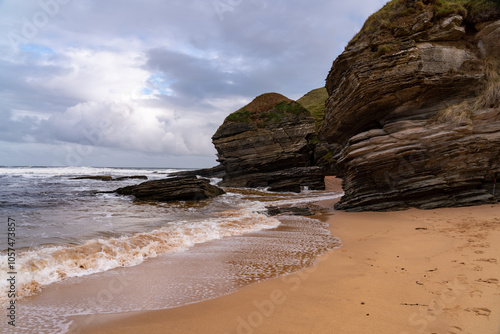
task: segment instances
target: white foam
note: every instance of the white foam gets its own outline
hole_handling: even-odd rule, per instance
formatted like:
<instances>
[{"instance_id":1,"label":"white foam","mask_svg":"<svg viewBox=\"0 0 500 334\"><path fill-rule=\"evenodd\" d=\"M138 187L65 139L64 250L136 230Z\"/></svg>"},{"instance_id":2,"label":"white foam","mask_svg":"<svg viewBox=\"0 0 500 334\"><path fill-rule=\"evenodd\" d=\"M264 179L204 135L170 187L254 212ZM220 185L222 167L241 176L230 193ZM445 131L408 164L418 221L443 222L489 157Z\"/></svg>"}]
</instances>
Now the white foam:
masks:
<instances>
[{"instance_id":1,"label":"white foam","mask_svg":"<svg viewBox=\"0 0 500 334\"><path fill-rule=\"evenodd\" d=\"M83 167L52 167L48 168L40 167L0 167L0 174L11 176L20 176L28 178L44 178L58 176L66 176L83 175L87 176L108 175L126 176L135 175L142 175L162 177L166 175L158 173L170 173L180 171L176 169L150 169L118 168Z\"/></svg>"},{"instance_id":2,"label":"white foam","mask_svg":"<svg viewBox=\"0 0 500 334\"><path fill-rule=\"evenodd\" d=\"M68 277L77 277L105 271L122 266L133 266L142 263L145 259L152 258L164 253L181 251L189 248L196 244L222 238L277 227L281 223L277 220L258 213L264 209L264 204L257 202L248 202L233 210L229 210L216 213L214 217L208 219L196 221L171 223L153 231L115 238L103 238L91 240L82 245L70 246L56 246L27 251L18 254L16 261L18 297L29 295L38 292L42 286L56 282ZM8 289L7 274L8 270L7 256L3 254L0 260L0 289L4 290ZM0 298L8 294L2 293Z\"/></svg>"},{"instance_id":3,"label":"white foam","mask_svg":"<svg viewBox=\"0 0 500 334\"><path fill-rule=\"evenodd\" d=\"M317 202L326 200L330 200L342 197L344 193L338 194L340 193L329 193L331 194L326 193L328 194L323 194L316 196L303 197L299 198L280 200L265 203L269 206L270 205L278 206L283 205L287 205L299 203L306 203Z\"/></svg>"}]
</instances>

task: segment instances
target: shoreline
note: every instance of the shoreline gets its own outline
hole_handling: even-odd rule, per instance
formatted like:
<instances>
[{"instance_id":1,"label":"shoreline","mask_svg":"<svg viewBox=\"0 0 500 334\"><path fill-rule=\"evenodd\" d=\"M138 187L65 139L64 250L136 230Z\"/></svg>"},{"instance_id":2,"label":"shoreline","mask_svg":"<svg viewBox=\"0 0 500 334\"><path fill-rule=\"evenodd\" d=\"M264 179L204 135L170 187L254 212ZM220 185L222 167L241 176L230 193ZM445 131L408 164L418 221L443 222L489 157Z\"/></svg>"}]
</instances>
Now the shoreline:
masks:
<instances>
[{"instance_id":1,"label":"shoreline","mask_svg":"<svg viewBox=\"0 0 500 334\"><path fill-rule=\"evenodd\" d=\"M247 284L297 271L315 262L317 256L338 245L338 240L331 236L324 223L303 217L285 217L277 219L263 215L266 202L270 205L288 205L335 198L339 193L314 192L275 194L259 190L229 189L231 194L218 200L202 203L198 206L188 203L161 206L130 205L134 208L122 210L122 217L130 217L139 228L138 218L149 217L153 223L157 220L176 220L185 211L194 216L191 224L188 213L186 223L170 224L174 227L169 230L169 223L162 225L160 230L149 230L123 237L115 235L73 247L49 247L29 253L25 261L27 269L22 270L24 280L18 289L27 295L17 300L19 308L16 330L22 332L68 333L70 326L78 331L80 327L93 323L94 314L115 314L168 309L216 298L234 291ZM73 276L70 269L79 267L83 272L89 268L105 268ZM104 207L102 211L117 212L121 204L112 202L113 206ZM117 261L139 258L144 258L137 266ZM38 277L51 277L54 283L40 285ZM188 245L183 251L170 250L169 245ZM107 268L109 256L118 259ZM0 328L8 331L7 323L3 322ZM179 230L186 233L164 233L165 228L167 232ZM108 234L112 234L113 228L108 225ZM72 322L71 317L80 319ZM57 251L51 256L53 249Z\"/></svg>"},{"instance_id":2,"label":"shoreline","mask_svg":"<svg viewBox=\"0 0 500 334\"><path fill-rule=\"evenodd\" d=\"M500 328L500 268L496 257L500 254L500 204L473 207L438 209L425 211L415 209L393 212L372 212L350 213L332 210L314 217L328 223L332 235L341 239L343 246L319 257L315 265L290 275L270 279L246 286L231 294L202 302L171 309L119 314L96 315L89 326L82 327L81 333L241 333L395 333L399 334L418 333L498 333ZM334 201L326 201L315 204L332 207Z\"/></svg>"}]
</instances>

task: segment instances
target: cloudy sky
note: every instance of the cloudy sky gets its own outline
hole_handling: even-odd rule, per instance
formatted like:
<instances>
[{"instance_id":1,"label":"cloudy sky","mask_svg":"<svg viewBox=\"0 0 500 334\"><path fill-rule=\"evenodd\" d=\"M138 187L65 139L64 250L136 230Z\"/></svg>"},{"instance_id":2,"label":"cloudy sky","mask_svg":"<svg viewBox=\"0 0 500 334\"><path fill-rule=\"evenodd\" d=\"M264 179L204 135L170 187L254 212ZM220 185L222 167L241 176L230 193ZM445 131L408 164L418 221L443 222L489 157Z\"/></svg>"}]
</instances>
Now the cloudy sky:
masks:
<instances>
[{"instance_id":1,"label":"cloudy sky","mask_svg":"<svg viewBox=\"0 0 500 334\"><path fill-rule=\"evenodd\" d=\"M278 92L296 100L311 89L323 86L331 64L370 14L382 7L386 0L65 0L0 0L0 165L148 167L209 167L216 164L215 150L210 138L227 115L249 102L256 96L266 92Z\"/></svg>"}]
</instances>

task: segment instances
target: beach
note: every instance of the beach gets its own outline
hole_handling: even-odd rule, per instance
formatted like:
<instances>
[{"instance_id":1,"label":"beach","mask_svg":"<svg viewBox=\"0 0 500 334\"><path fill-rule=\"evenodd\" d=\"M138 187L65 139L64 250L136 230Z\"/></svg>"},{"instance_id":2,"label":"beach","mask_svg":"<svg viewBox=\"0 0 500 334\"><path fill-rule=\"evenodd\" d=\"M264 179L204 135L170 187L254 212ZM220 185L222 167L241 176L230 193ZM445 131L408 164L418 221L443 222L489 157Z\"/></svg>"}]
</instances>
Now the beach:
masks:
<instances>
[{"instance_id":1,"label":"beach","mask_svg":"<svg viewBox=\"0 0 500 334\"><path fill-rule=\"evenodd\" d=\"M121 1L0 1L4 35L0 67L3 71L0 146L0 295L3 312L0 334L143 334L500 334L500 0L473 0L267 1Z\"/></svg>"},{"instance_id":2,"label":"beach","mask_svg":"<svg viewBox=\"0 0 500 334\"><path fill-rule=\"evenodd\" d=\"M75 323L87 323L75 329L82 333L339 333L460 333L483 334L500 333L500 270L498 259L500 252L500 204L472 207L419 210L415 209L393 212L367 212L357 213L329 210L315 216L328 224L332 235L341 239L343 246L320 257L315 265L290 275L271 279L248 285L231 294L210 300L172 309L143 312L74 317ZM327 185L330 191L338 187L338 182L328 178ZM326 208L333 208L334 200L316 203Z\"/></svg>"}]
</instances>

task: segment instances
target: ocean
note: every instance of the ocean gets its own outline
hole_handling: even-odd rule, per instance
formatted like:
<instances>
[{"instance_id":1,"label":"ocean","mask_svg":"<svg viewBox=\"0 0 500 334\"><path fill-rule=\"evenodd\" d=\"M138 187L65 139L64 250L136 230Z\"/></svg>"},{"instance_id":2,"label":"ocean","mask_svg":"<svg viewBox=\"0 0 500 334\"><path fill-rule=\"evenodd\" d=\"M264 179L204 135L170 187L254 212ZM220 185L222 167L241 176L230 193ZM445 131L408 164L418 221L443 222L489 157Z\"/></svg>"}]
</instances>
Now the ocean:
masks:
<instances>
[{"instance_id":1,"label":"ocean","mask_svg":"<svg viewBox=\"0 0 500 334\"><path fill-rule=\"evenodd\" d=\"M313 264L317 256L340 245L340 241L329 233L324 224L317 220L300 217L280 218L266 216L266 206L311 202L339 197L340 193L306 190L301 193L272 193L262 189L243 189L227 188L225 195L207 201L161 203L136 201L131 197L101 192L139 183L145 180L129 179L107 181L76 178L84 176L111 176L115 179L130 176L144 176L151 180L166 178L176 169L65 167L0 167L0 239L1 257L0 298L5 314L0 325L1 332L18 333L72 333L78 327L70 317L100 313L118 313L170 308L221 296L252 282L291 273ZM9 304L15 299L15 327L9 324ZM119 291L110 287L111 282L121 282ZM15 298L11 296L14 287Z\"/></svg>"}]
</instances>

